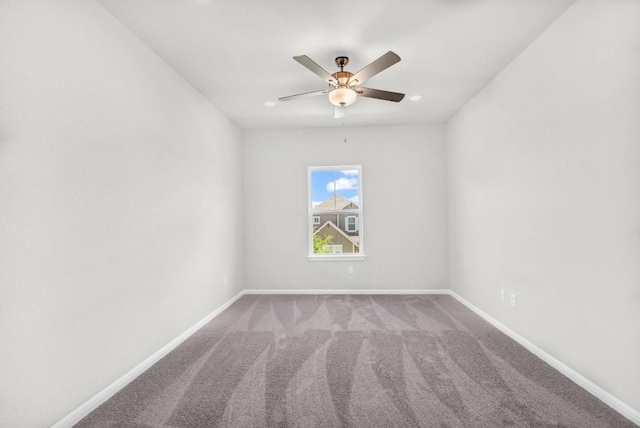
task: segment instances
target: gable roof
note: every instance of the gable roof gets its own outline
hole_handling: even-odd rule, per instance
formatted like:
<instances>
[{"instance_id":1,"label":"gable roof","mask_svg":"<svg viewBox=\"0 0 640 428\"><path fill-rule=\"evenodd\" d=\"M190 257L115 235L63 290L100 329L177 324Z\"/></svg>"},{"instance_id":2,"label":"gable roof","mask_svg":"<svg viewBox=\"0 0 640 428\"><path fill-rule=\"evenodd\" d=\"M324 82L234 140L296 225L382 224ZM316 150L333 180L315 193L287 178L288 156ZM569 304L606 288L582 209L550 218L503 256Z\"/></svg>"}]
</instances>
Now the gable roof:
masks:
<instances>
[{"instance_id":1,"label":"gable roof","mask_svg":"<svg viewBox=\"0 0 640 428\"><path fill-rule=\"evenodd\" d=\"M353 205L353 207L348 207L357 209L358 207L354 202L343 197L339 195L335 194L335 195L312 208L315 210L327 211L328 210L341 210L346 208L350 205Z\"/></svg>"},{"instance_id":2,"label":"gable roof","mask_svg":"<svg viewBox=\"0 0 640 428\"><path fill-rule=\"evenodd\" d=\"M331 227L334 229L354 244L359 247L359 236L349 236L332 222L330 221L326 221L321 227L316 230L313 234L314 235L318 234L321 230L327 227Z\"/></svg>"}]
</instances>

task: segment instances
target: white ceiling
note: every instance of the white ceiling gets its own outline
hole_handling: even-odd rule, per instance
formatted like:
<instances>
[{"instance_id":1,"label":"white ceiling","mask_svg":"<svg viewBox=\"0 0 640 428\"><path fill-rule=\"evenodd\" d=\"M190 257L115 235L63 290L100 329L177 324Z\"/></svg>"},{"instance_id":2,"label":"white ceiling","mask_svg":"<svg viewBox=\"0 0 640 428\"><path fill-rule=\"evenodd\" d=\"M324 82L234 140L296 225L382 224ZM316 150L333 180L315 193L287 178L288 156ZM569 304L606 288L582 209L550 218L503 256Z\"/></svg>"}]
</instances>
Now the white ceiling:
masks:
<instances>
[{"instance_id":1,"label":"white ceiling","mask_svg":"<svg viewBox=\"0 0 640 428\"><path fill-rule=\"evenodd\" d=\"M351 1L251 0L97 0L111 13L237 124L244 129L295 127L318 127L341 126L342 120L333 120L333 107L325 96L278 103L275 107L265 107L263 103L284 96L327 88L326 84L317 76L293 60L293 56L305 54L331 73L337 70L333 58L342 55L351 58L346 70L356 72L389 50L396 52L403 60L365 82L367 87L405 93L407 97L399 103L359 97L356 103L348 107L344 125L379 125L444 122L462 107L576 0L487 0ZM417 103L407 99L415 93L423 96Z\"/></svg>"}]
</instances>

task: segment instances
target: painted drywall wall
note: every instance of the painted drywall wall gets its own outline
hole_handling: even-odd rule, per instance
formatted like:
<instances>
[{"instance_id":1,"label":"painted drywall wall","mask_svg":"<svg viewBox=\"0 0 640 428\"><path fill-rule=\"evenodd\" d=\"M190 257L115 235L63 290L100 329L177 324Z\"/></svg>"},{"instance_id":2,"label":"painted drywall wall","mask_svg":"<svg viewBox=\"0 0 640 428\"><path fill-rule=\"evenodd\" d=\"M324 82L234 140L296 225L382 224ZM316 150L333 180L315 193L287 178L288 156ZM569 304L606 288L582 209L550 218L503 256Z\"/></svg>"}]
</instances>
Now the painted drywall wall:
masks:
<instances>
[{"instance_id":1,"label":"painted drywall wall","mask_svg":"<svg viewBox=\"0 0 640 428\"><path fill-rule=\"evenodd\" d=\"M0 4L0 276L0 425L14 428L51 426L232 297L242 288L241 131L100 6L91 1L5 1ZM223 275L230 277L229 285L224 286Z\"/></svg>"},{"instance_id":2,"label":"painted drywall wall","mask_svg":"<svg viewBox=\"0 0 640 428\"><path fill-rule=\"evenodd\" d=\"M328 289L373 288L443 288L447 286L447 250L444 142L444 125L415 126L247 131L243 133L245 180L244 194L245 222L245 275L247 288L317 288ZM362 165L362 184L366 259L362 261L308 261L307 196L307 166ZM354 266L354 274L348 274L348 266Z\"/></svg>"},{"instance_id":3,"label":"painted drywall wall","mask_svg":"<svg viewBox=\"0 0 640 428\"><path fill-rule=\"evenodd\" d=\"M453 290L613 395L640 411L640 257L640 48L639 1L578 1L570 8L447 124L451 284ZM517 295L517 308L499 300L500 288Z\"/></svg>"}]
</instances>

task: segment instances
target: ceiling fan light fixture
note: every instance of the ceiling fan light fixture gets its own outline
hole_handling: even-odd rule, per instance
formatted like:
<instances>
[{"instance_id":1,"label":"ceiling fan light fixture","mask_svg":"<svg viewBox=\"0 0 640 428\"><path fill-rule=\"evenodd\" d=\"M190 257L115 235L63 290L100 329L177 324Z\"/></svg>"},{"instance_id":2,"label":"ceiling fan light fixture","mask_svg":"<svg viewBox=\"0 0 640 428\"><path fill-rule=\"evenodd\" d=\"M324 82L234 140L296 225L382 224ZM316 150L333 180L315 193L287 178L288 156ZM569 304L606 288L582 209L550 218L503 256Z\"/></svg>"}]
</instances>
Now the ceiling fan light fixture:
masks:
<instances>
[{"instance_id":1,"label":"ceiling fan light fixture","mask_svg":"<svg viewBox=\"0 0 640 428\"><path fill-rule=\"evenodd\" d=\"M338 106L347 106L352 104L356 101L357 95L356 91L352 89L345 87L339 87L329 92L329 99L332 104Z\"/></svg>"}]
</instances>

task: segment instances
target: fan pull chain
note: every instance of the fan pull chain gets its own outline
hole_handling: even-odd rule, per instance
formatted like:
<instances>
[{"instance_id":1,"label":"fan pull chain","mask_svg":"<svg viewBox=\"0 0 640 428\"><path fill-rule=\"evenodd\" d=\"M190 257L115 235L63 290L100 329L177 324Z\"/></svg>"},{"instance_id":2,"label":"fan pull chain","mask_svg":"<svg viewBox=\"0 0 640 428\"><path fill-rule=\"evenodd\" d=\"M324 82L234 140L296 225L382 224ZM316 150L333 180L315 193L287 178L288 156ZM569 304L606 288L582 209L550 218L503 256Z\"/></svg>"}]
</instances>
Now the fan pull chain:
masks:
<instances>
[{"instance_id":1,"label":"fan pull chain","mask_svg":"<svg viewBox=\"0 0 640 428\"><path fill-rule=\"evenodd\" d=\"M347 139L345 134L344 139L344 143L347 143ZM341 124L344 132L344 121L342 121L342 124Z\"/></svg>"}]
</instances>

